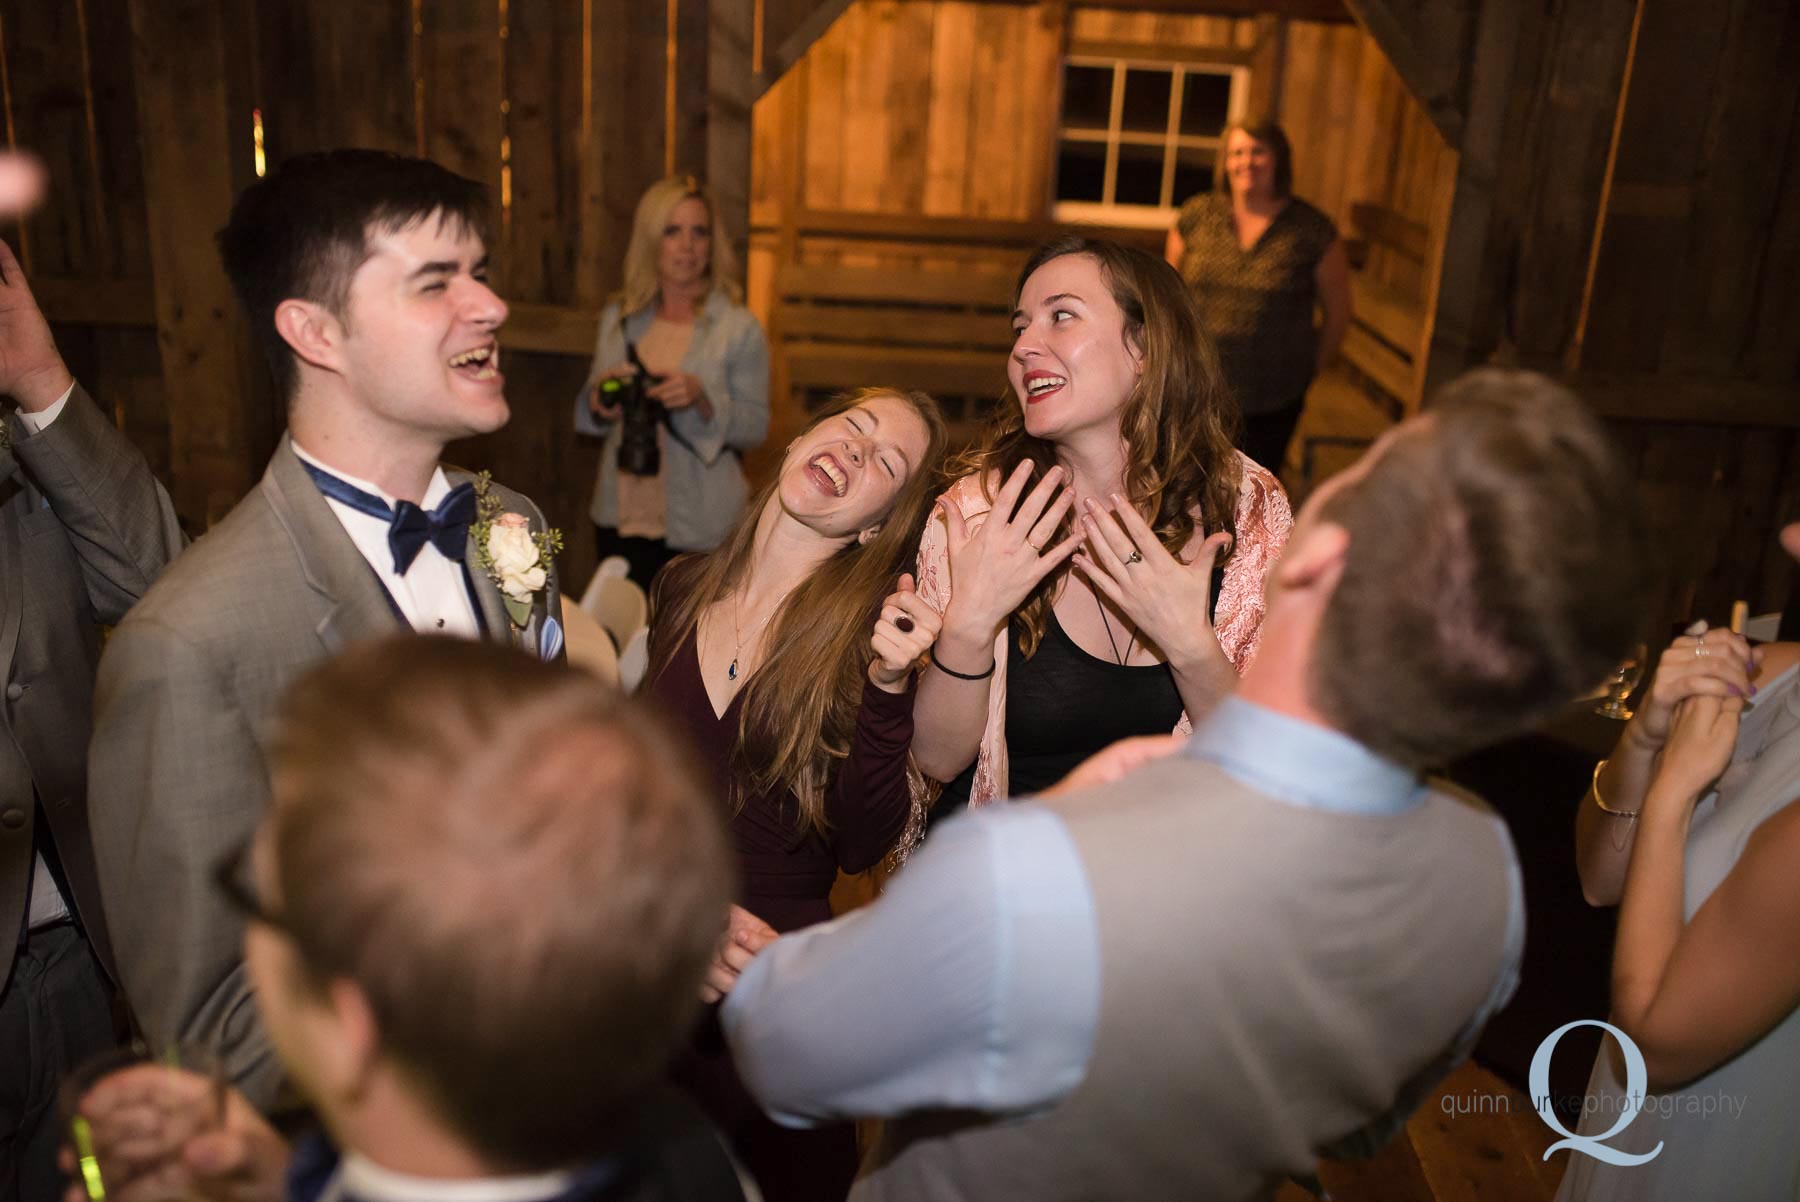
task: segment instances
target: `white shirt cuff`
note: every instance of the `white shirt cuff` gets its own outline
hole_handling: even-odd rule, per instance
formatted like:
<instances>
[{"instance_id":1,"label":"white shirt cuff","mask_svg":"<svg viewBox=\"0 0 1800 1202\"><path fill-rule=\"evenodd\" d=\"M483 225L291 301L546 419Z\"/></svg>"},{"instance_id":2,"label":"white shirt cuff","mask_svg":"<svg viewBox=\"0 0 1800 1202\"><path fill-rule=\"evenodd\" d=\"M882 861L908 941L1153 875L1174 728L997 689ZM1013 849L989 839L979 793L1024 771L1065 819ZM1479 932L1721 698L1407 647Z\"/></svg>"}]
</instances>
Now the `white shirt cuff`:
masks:
<instances>
[{"instance_id":1,"label":"white shirt cuff","mask_svg":"<svg viewBox=\"0 0 1800 1202\"><path fill-rule=\"evenodd\" d=\"M73 381L68 389L52 405L41 411L35 412L19 411L19 416L31 429L34 433L40 432L54 422L61 413L72 394L74 386Z\"/></svg>"}]
</instances>

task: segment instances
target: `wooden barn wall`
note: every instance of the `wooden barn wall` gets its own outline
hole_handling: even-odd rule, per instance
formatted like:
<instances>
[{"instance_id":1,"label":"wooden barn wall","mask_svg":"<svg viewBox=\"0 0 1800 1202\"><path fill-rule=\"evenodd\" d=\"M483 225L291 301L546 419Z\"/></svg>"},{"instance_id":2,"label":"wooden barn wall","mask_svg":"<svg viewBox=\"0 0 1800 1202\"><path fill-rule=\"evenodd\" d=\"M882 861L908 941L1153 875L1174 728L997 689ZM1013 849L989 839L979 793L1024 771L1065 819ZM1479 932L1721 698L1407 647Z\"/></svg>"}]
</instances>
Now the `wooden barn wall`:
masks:
<instances>
[{"instance_id":1,"label":"wooden barn wall","mask_svg":"<svg viewBox=\"0 0 1800 1202\"><path fill-rule=\"evenodd\" d=\"M1749 599L1756 613L1783 608L1795 575L1774 540L1781 524L1800 519L1800 222L1800 74L1791 65L1800 53L1800 5L1741 0L1701 7L1665 0L1644 0L1578 352L1581 373L1609 380L1611 413L1642 479L1659 541L1669 549L1666 587L1654 610L1663 624L1696 614L1720 621L1734 598ZM1681 422L1632 420L1640 409L1645 417L1686 416Z\"/></svg>"},{"instance_id":2,"label":"wooden barn wall","mask_svg":"<svg viewBox=\"0 0 1800 1202\"><path fill-rule=\"evenodd\" d=\"M1331 215L1342 230L1351 231L1351 205L1376 204L1438 236L1442 234L1444 185L1455 169L1456 156L1409 93L1375 41L1358 25L1285 21L1278 89L1272 106L1294 146L1295 192ZM1430 288L1426 265L1374 244L1364 271L1402 293L1423 300Z\"/></svg>"},{"instance_id":3,"label":"wooden barn wall","mask_svg":"<svg viewBox=\"0 0 1800 1202\"><path fill-rule=\"evenodd\" d=\"M704 0L276 0L241 7L222 0L0 1L0 48L11 143L42 154L52 176L49 203L11 231L71 368L169 480L187 525L199 532L254 481L279 426L267 397L232 396L233 406L263 415L243 425L218 424L236 461L227 472L189 446L219 414L196 405L179 372L207 342L242 341L209 246L232 193L253 179L253 111L260 111L267 164L307 151L354 144L424 154L488 185L495 200L492 279L515 313L503 338L513 420L502 433L454 446L448 457L526 487L570 537L565 576L578 589L594 563L586 510L599 448L569 430L572 401L586 370L595 313L616 284L637 196L668 169L707 171L709 4ZM228 67L209 87L231 154L208 180L181 175L182 156L202 150L201 134L166 119L189 108L203 53ZM153 246L192 277L155 280ZM192 38L191 72L164 69ZM185 328L169 326L171 312L184 312Z\"/></svg>"},{"instance_id":4,"label":"wooden barn wall","mask_svg":"<svg viewBox=\"0 0 1800 1202\"><path fill-rule=\"evenodd\" d=\"M1056 0L1017 5L943 0L857 0L756 104L753 123L752 235L748 263L750 303L776 339L778 432L800 421L781 385L776 283L783 263L956 270L1009 276L1050 220L1062 59L1071 43L1140 48L1146 57L1208 50L1249 67L1251 108L1278 114L1295 143L1296 191L1329 212L1347 232L1353 203L1377 203L1426 228L1442 225L1441 180L1455 159L1369 37L1354 24L1072 6ZM808 236L796 223L832 213L889 217L896 238ZM1387 256L1377 247L1366 268L1387 283L1424 298L1427 284L1418 261ZM952 228L916 234L934 220L977 224L985 236L958 241ZM1017 224L1018 238L1004 238L1005 223ZM1132 235L1158 245L1159 233Z\"/></svg>"},{"instance_id":5,"label":"wooden barn wall","mask_svg":"<svg viewBox=\"0 0 1800 1202\"><path fill-rule=\"evenodd\" d=\"M152 280L133 80L127 0L85 0L85 5L0 0L0 40L12 140L41 154L53 181L47 204L25 224L4 229L51 320L61 352L85 387L114 415L165 481L170 473L169 413L155 329L149 318ZM90 320L59 320L79 312Z\"/></svg>"}]
</instances>

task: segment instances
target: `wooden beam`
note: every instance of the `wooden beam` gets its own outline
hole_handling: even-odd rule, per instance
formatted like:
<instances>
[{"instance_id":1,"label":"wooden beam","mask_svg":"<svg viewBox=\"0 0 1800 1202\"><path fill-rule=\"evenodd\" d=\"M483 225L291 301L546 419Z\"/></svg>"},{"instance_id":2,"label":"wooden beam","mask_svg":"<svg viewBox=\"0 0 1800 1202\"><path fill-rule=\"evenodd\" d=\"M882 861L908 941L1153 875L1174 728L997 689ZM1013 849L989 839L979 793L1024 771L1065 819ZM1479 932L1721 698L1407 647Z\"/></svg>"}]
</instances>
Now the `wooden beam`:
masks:
<instances>
[{"instance_id":1,"label":"wooden beam","mask_svg":"<svg viewBox=\"0 0 1800 1202\"><path fill-rule=\"evenodd\" d=\"M705 172L720 210L714 219L738 255L740 285L744 284L748 253L750 196L752 173L752 108L758 91L752 65L755 10L754 0L710 0L707 50L706 105L707 114Z\"/></svg>"},{"instance_id":2,"label":"wooden beam","mask_svg":"<svg viewBox=\"0 0 1800 1202\"><path fill-rule=\"evenodd\" d=\"M1689 423L1715 427L1719 426L1800 429L1800 409L1791 386L1766 385L1739 380L1672 377L1665 374L1632 375L1576 373L1564 381L1601 416L1618 421L1640 423Z\"/></svg>"},{"instance_id":3,"label":"wooden beam","mask_svg":"<svg viewBox=\"0 0 1800 1202\"><path fill-rule=\"evenodd\" d=\"M1396 0L1343 0L1346 7L1378 45L1408 89L1450 146L1459 148L1468 114L1467 95L1473 66L1471 53L1478 16L1508 6L1505 0L1492 0L1484 6L1477 0L1437 0L1403 13Z\"/></svg>"},{"instance_id":4,"label":"wooden beam","mask_svg":"<svg viewBox=\"0 0 1800 1202\"><path fill-rule=\"evenodd\" d=\"M1527 7L1508 0L1493 0L1482 10L1476 31L1467 110L1454 180L1446 186L1450 193L1437 274L1437 295L1429 312L1430 342L1420 390L1424 399L1471 364L1486 360L1497 342L1501 292L1508 265L1498 260L1492 237L1497 216L1496 191L1511 150L1506 139L1516 60L1521 56L1521 26L1527 19Z\"/></svg>"},{"instance_id":5,"label":"wooden beam","mask_svg":"<svg viewBox=\"0 0 1800 1202\"><path fill-rule=\"evenodd\" d=\"M1074 7L1094 9L1122 9L1135 11L1203 16L1240 17L1268 15L1322 23L1349 23L1354 20L1350 0L1074 0ZM996 0L1000 2L1027 3L1031 0Z\"/></svg>"},{"instance_id":6,"label":"wooden beam","mask_svg":"<svg viewBox=\"0 0 1800 1202\"><path fill-rule=\"evenodd\" d=\"M233 63L247 59L247 48L232 41L227 0L130 0L133 66L141 126L145 190L155 291L155 318L170 409L170 461L177 509L200 530L224 514L251 486L272 442L266 376L253 362L248 334L209 234L225 225L236 187L251 178L249 106L232 93Z\"/></svg>"},{"instance_id":7,"label":"wooden beam","mask_svg":"<svg viewBox=\"0 0 1800 1202\"><path fill-rule=\"evenodd\" d=\"M784 10L795 11L792 25L777 26L770 18L774 16L766 6L763 36L764 53L761 73L757 76L756 93L759 97L791 67L801 59L814 42L820 38L835 20L851 7L854 0L810 0L812 7L809 11L793 3L786 5Z\"/></svg>"}]
</instances>

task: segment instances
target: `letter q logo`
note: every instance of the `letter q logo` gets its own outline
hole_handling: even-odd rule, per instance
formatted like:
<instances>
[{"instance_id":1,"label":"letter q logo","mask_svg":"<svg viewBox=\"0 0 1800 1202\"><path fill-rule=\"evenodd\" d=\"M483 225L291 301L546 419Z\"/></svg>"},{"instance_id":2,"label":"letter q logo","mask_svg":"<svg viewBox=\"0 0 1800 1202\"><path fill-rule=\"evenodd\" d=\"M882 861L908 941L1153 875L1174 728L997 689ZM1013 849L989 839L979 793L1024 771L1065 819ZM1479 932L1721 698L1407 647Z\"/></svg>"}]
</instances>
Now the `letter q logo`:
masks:
<instances>
[{"instance_id":1,"label":"letter q logo","mask_svg":"<svg viewBox=\"0 0 1800 1202\"><path fill-rule=\"evenodd\" d=\"M1528 1081L1536 1109L1547 1125L1564 1137L1546 1150L1544 1160L1558 1150L1567 1148L1615 1166L1638 1166L1653 1159L1664 1149L1662 1140L1648 1153L1634 1154L1611 1148L1604 1142L1620 1133L1637 1118L1647 1086L1647 1068L1640 1050L1623 1031L1609 1023L1598 1020L1575 1020L1557 1029L1540 1044L1531 1062ZM1612 1035L1621 1047L1626 1071L1625 1094L1627 1101L1612 1127L1600 1135L1581 1135L1562 1126L1553 1108L1548 1073L1553 1052L1561 1037L1570 1030L1584 1026L1599 1027ZM1630 1104L1631 1099L1637 1099L1637 1105Z\"/></svg>"}]
</instances>

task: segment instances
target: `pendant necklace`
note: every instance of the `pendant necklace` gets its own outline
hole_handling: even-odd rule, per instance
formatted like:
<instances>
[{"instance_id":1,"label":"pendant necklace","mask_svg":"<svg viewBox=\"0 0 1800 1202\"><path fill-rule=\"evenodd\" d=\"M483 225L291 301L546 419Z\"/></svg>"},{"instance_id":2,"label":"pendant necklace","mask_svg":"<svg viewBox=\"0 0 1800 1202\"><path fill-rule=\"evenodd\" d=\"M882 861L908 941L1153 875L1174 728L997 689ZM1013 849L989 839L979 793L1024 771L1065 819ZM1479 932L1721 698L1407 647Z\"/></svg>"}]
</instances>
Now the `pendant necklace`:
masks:
<instances>
[{"instance_id":1,"label":"pendant necklace","mask_svg":"<svg viewBox=\"0 0 1800 1202\"><path fill-rule=\"evenodd\" d=\"M1103 621L1116 662L1120 666L1125 666L1126 661L1135 645L1135 631L1128 640L1127 646L1124 656L1120 655L1112 629L1103 604L1097 592L1092 594Z\"/></svg>"},{"instance_id":2,"label":"pendant necklace","mask_svg":"<svg viewBox=\"0 0 1800 1202\"><path fill-rule=\"evenodd\" d=\"M727 669L727 680L735 682L738 676L739 664L739 657L741 653L741 635L739 631L739 624L738 599L734 598L732 609L734 640L734 655Z\"/></svg>"}]
</instances>

